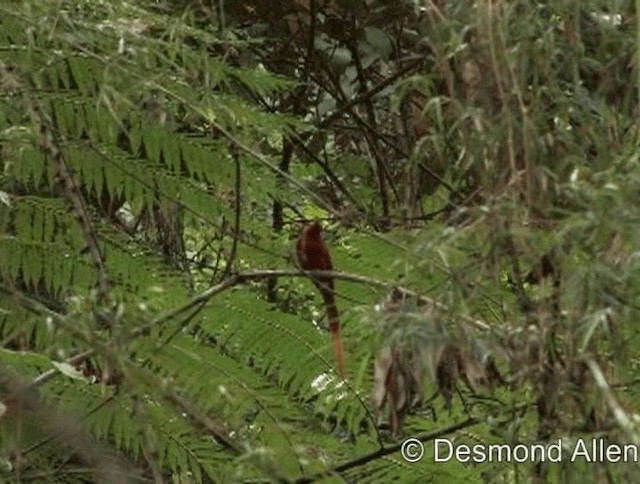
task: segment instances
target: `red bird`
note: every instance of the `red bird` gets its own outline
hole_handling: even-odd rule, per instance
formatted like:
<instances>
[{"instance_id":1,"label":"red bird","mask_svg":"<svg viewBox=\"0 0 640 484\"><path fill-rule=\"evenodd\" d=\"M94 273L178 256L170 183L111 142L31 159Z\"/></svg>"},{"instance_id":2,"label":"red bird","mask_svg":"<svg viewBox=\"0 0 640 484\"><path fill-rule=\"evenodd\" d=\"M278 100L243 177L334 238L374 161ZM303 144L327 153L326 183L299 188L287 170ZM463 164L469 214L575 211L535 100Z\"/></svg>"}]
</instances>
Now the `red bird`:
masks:
<instances>
[{"instance_id":1,"label":"red bird","mask_svg":"<svg viewBox=\"0 0 640 484\"><path fill-rule=\"evenodd\" d=\"M317 270L332 271L333 267L329 251L321 236L322 227L318 221L314 222L303 227L297 240L296 247L297 256L300 266L304 270L313 271ZM329 328L333 346L333 350L339 376L344 379L344 366L343 347L340 335L340 327L338 311L335 302L334 285L333 278L329 276L311 276L312 280L320 292L324 302L329 322Z\"/></svg>"}]
</instances>

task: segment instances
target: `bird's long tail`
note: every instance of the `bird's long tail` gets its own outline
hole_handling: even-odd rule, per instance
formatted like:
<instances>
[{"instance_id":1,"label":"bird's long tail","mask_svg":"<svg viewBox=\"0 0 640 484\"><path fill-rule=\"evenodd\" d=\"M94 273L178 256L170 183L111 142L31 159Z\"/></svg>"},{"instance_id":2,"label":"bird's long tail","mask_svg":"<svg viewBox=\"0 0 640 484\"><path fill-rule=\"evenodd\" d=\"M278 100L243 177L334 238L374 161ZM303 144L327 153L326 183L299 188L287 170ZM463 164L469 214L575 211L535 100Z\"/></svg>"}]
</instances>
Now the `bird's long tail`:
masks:
<instances>
[{"instance_id":1,"label":"bird's long tail","mask_svg":"<svg viewBox=\"0 0 640 484\"><path fill-rule=\"evenodd\" d=\"M335 302L335 298L332 290L328 288L324 287L321 290L325 304L329 323L329 329L332 342L334 357L336 362L338 374L340 378L344 379L344 353L340 330L339 316Z\"/></svg>"}]
</instances>

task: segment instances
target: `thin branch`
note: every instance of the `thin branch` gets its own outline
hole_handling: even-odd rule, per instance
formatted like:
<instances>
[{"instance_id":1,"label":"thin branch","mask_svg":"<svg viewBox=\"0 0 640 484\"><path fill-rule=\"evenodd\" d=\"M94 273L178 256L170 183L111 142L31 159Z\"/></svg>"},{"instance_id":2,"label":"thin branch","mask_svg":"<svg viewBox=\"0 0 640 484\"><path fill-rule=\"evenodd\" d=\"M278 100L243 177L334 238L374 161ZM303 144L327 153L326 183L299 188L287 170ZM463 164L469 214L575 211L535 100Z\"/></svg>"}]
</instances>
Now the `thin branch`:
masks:
<instances>
[{"instance_id":1,"label":"thin branch","mask_svg":"<svg viewBox=\"0 0 640 484\"><path fill-rule=\"evenodd\" d=\"M178 407L195 421L212 434L219 443L228 449L232 450L239 454L245 451L244 447L229 436L229 433L222 424L212 419L204 412L187 400L173 391L169 391L165 394L165 398Z\"/></svg>"},{"instance_id":2,"label":"thin branch","mask_svg":"<svg viewBox=\"0 0 640 484\"><path fill-rule=\"evenodd\" d=\"M299 150L298 157L302 158L305 156L309 158L320 167L335 187L337 187L350 202L362 213L366 213L367 209L359 199L351 192L330 167L328 163L320 158L317 154L313 152L298 133L291 131L289 138Z\"/></svg>"},{"instance_id":3,"label":"thin branch","mask_svg":"<svg viewBox=\"0 0 640 484\"><path fill-rule=\"evenodd\" d=\"M356 106L368 100L405 75L413 71L423 64L423 57L420 58L410 63L406 66L385 79L367 91L362 93L355 97L350 101L344 104L330 115L325 118L316 125L318 129L323 129L331 125L332 122L340 118L346 113Z\"/></svg>"},{"instance_id":4,"label":"thin branch","mask_svg":"<svg viewBox=\"0 0 640 484\"><path fill-rule=\"evenodd\" d=\"M636 430L636 426L618 402L611 388L598 364L591 358L587 358L585 362L587 364L597 386L602 393L605 401L614 418L622 430L623 430L636 446L640 444L640 436Z\"/></svg>"},{"instance_id":5,"label":"thin branch","mask_svg":"<svg viewBox=\"0 0 640 484\"><path fill-rule=\"evenodd\" d=\"M241 201L241 167L239 155L235 146L232 146L230 150L235 166L235 190L234 213L234 231L232 239L232 245L229 257L226 263L225 270L222 277L225 278L232 272L236 256L240 229Z\"/></svg>"},{"instance_id":6,"label":"thin branch","mask_svg":"<svg viewBox=\"0 0 640 484\"><path fill-rule=\"evenodd\" d=\"M309 34L307 40L307 50L302 73L304 82L307 82L309 73L311 69L311 65L314 57L314 45L316 34L316 23L317 9L316 0L310 0L309 5Z\"/></svg>"},{"instance_id":7,"label":"thin branch","mask_svg":"<svg viewBox=\"0 0 640 484\"><path fill-rule=\"evenodd\" d=\"M373 153L376 165L376 172L383 215L384 225L388 224L389 216L389 203L387 189L387 181L398 200L398 194L393 184L393 180L387 168L386 157L381 149L378 136L379 128L371 96L363 102L368 120L369 129L364 131L365 137L369 139L369 143ZM367 81L362 63L359 54L356 36L357 30L357 24L355 18L352 18L352 28L353 36L350 40L349 47L356 69L360 90L362 92L366 92ZM342 90L340 83L337 83L337 89Z\"/></svg>"},{"instance_id":8,"label":"thin branch","mask_svg":"<svg viewBox=\"0 0 640 484\"><path fill-rule=\"evenodd\" d=\"M156 319L150 324L151 326L161 324L198 305L209 300L214 296L231 287L251 281L264 279L272 277L308 277L315 278L328 276L333 278L390 290L394 289L404 295L415 298L425 304L444 311L451 311L447 306L415 291L394 284L360 275L334 271L304 271L296 269L282 269L278 270L260 270L241 272L233 275L199 294L181 306L173 309ZM461 320L483 331L492 329L489 324L466 315L457 315Z\"/></svg>"},{"instance_id":9,"label":"thin branch","mask_svg":"<svg viewBox=\"0 0 640 484\"><path fill-rule=\"evenodd\" d=\"M296 480L295 482L299 484L312 482L323 479L332 474L339 474L367 464L382 457L399 452L402 448L405 442L402 442L364 455L331 468L324 472ZM470 417L458 423L441 429L436 431L420 435L414 438L423 443L428 442L452 433L474 425L482 421L478 418Z\"/></svg>"}]
</instances>

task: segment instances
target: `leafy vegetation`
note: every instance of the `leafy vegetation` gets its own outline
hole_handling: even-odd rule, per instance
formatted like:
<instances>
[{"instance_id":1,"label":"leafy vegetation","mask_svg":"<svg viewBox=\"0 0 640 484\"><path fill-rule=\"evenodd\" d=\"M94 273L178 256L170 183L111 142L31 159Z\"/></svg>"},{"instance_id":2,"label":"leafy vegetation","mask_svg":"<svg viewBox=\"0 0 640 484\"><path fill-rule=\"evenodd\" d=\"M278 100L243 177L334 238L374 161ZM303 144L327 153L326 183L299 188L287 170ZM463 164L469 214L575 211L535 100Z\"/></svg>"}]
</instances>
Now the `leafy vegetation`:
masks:
<instances>
[{"instance_id":1,"label":"leafy vegetation","mask_svg":"<svg viewBox=\"0 0 640 484\"><path fill-rule=\"evenodd\" d=\"M640 188L637 121L640 90L637 13L632 2L470 2L355 0L269 2L98 2L0 2L0 477L10 482L218 482L275 481L422 482L621 481L632 477L636 465L604 462L433 462L436 437L468 444L549 444L596 438L612 443L640 445L637 400L639 248L637 195ZM336 289L346 351L347 380L337 379L320 296L294 260L295 239L304 220L321 219L336 269ZM427 449L420 462L410 463L401 454L403 438L416 437Z\"/></svg>"}]
</instances>

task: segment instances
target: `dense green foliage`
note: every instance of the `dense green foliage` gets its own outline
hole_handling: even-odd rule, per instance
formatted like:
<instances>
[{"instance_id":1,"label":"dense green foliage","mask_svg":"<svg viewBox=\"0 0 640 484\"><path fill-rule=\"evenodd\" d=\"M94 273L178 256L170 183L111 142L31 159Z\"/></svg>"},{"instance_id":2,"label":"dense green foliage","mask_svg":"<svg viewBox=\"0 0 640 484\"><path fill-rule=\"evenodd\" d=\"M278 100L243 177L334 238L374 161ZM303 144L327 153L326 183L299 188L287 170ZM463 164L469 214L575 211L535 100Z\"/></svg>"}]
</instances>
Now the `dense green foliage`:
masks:
<instances>
[{"instance_id":1,"label":"dense green foliage","mask_svg":"<svg viewBox=\"0 0 640 484\"><path fill-rule=\"evenodd\" d=\"M498 481L623 480L634 474L635 465L564 463L551 465L433 462L433 437L443 436L467 443L533 443L596 437L640 445L637 399L639 257L638 58L637 13L629 2L256 1L206 7L205 2L43 1L0 2L0 474L1 480L56 482L153 482L311 481L336 478L352 482ZM303 220L322 218L336 268L343 273L336 283L346 351L347 381L337 380L319 294L296 269L293 243ZM400 454L401 436L422 439L428 451L419 463L407 463Z\"/></svg>"}]
</instances>

